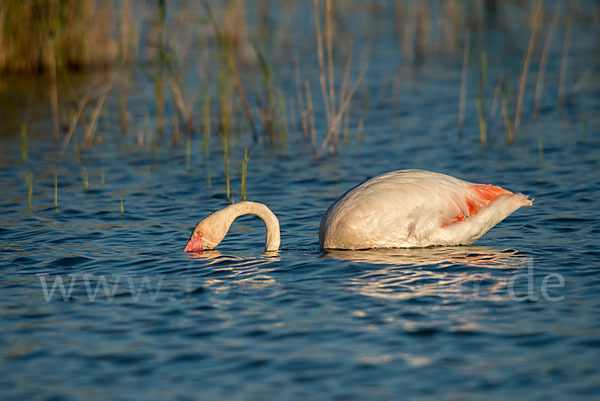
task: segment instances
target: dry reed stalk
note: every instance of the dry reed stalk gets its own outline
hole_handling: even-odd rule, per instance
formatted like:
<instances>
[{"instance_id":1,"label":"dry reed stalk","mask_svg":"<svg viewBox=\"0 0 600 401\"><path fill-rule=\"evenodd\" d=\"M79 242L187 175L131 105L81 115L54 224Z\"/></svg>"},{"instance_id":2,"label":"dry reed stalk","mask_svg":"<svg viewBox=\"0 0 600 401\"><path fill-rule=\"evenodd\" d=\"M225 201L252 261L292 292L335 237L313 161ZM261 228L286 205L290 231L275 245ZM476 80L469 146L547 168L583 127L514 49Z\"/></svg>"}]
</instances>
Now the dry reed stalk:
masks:
<instances>
[{"instance_id":1,"label":"dry reed stalk","mask_svg":"<svg viewBox=\"0 0 600 401\"><path fill-rule=\"evenodd\" d=\"M128 116L130 115L126 107L126 100L123 101L123 96L122 99L119 115L120 124L121 132L122 136L125 137L127 136L127 130Z\"/></svg>"},{"instance_id":2,"label":"dry reed stalk","mask_svg":"<svg viewBox=\"0 0 600 401\"><path fill-rule=\"evenodd\" d=\"M487 58L485 52L481 52L481 79L480 88L479 92L475 96L475 101L478 114L478 118L480 137L480 144L485 144L487 141L487 125L485 111L485 96L487 85Z\"/></svg>"},{"instance_id":3,"label":"dry reed stalk","mask_svg":"<svg viewBox=\"0 0 600 401\"><path fill-rule=\"evenodd\" d=\"M289 132L288 108L283 92L280 90L276 91L276 96L277 100L276 109L277 127L279 135L278 134L279 145L283 148Z\"/></svg>"},{"instance_id":4,"label":"dry reed stalk","mask_svg":"<svg viewBox=\"0 0 600 401\"><path fill-rule=\"evenodd\" d=\"M162 134L164 128L165 106L164 81L164 70L168 63L167 59L169 55L167 48L167 41L166 18L167 12L165 0L158 0L157 6L158 8L158 13L156 25L156 43L157 53L155 67L154 86L156 94L156 128L159 134Z\"/></svg>"},{"instance_id":5,"label":"dry reed stalk","mask_svg":"<svg viewBox=\"0 0 600 401\"><path fill-rule=\"evenodd\" d=\"M290 122L291 129L293 132L294 136L294 140L296 140L296 134L298 130L298 128L296 116L294 99L290 98L288 101L289 106Z\"/></svg>"},{"instance_id":6,"label":"dry reed stalk","mask_svg":"<svg viewBox=\"0 0 600 401\"><path fill-rule=\"evenodd\" d=\"M357 130L357 140L358 142L362 142L364 139L364 129L363 131L364 125L364 119L362 116L359 121L358 127Z\"/></svg>"},{"instance_id":7,"label":"dry reed stalk","mask_svg":"<svg viewBox=\"0 0 600 401\"><path fill-rule=\"evenodd\" d=\"M532 30L526 54L521 71L519 82L519 89L517 99L515 115L514 127L517 132L520 126L522 109L529 66L536 39L540 29L541 13L541 0L538 0L535 9L532 22Z\"/></svg>"},{"instance_id":8,"label":"dry reed stalk","mask_svg":"<svg viewBox=\"0 0 600 401\"><path fill-rule=\"evenodd\" d=\"M533 115L534 117L537 116L541 102L543 90L544 77L552 43L558 22L559 13L558 12L558 5L557 5L546 39L540 60L537 78L536 82L535 97Z\"/></svg>"},{"instance_id":9,"label":"dry reed stalk","mask_svg":"<svg viewBox=\"0 0 600 401\"><path fill-rule=\"evenodd\" d=\"M23 124L22 122L20 131L21 143L21 159L23 162L27 162L28 155L27 136L27 126L24 122Z\"/></svg>"},{"instance_id":10,"label":"dry reed stalk","mask_svg":"<svg viewBox=\"0 0 600 401\"><path fill-rule=\"evenodd\" d=\"M25 177L28 188L28 209L31 210L32 208L33 191L33 187L34 179L33 174L30 170L26 173L26 177Z\"/></svg>"},{"instance_id":11,"label":"dry reed stalk","mask_svg":"<svg viewBox=\"0 0 600 401\"><path fill-rule=\"evenodd\" d=\"M416 23L414 33L414 59L418 65L423 64L426 52L426 44L429 40L429 36L431 29L431 22L427 15L427 3L423 2L417 2L415 9L416 17L415 19Z\"/></svg>"},{"instance_id":12,"label":"dry reed stalk","mask_svg":"<svg viewBox=\"0 0 600 401\"><path fill-rule=\"evenodd\" d=\"M245 93L233 56L229 51L227 58L230 70L233 74L234 80L234 86L235 86L241 101L243 109L251 129L253 136L254 142L258 142L258 135L257 130L255 126L254 119L251 112L250 106Z\"/></svg>"},{"instance_id":13,"label":"dry reed stalk","mask_svg":"<svg viewBox=\"0 0 600 401\"><path fill-rule=\"evenodd\" d=\"M343 142L344 144L348 144L350 138L349 121L349 113L346 113L344 117L343 127L342 132Z\"/></svg>"},{"instance_id":14,"label":"dry reed stalk","mask_svg":"<svg viewBox=\"0 0 600 401\"><path fill-rule=\"evenodd\" d=\"M592 74L592 68L590 65L584 72L572 87L570 91L569 90L570 95L572 95L582 90L585 86L588 80Z\"/></svg>"},{"instance_id":15,"label":"dry reed stalk","mask_svg":"<svg viewBox=\"0 0 600 401\"><path fill-rule=\"evenodd\" d=\"M222 136L223 145L224 159L224 169L226 184L226 200L229 204L231 195L230 185L229 166L229 152L228 135L226 134Z\"/></svg>"},{"instance_id":16,"label":"dry reed stalk","mask_svg":"<svg viewBox=\"0 0 600 401\"><path fill-rule=\"evenodd\" d=\"M245 48L244 46L248 43L247 34L247 26L245 0L230 0L225 3L223 14L223 28L224 34L228 37L235 52L242 58L245 56L244 52Z\"/></svg>"},{"instance_id":17,"label":"dry reed stalk","mask_svg":"<svg viewBox=\"0 0 600 401\"><path fill-rule=\"evenodd\" d=\"M58 160L59 164L68 144L72 136L86 104L88 99L88 96L83 96L78 103L77 112L73 116L70 123L68 131L64 139L59 155Z\"/></svg>"},{"instance_id":18,"label":"dry reed stalk","mask_svg":"<svg viewBox=\"0 0 600 401\"><path fill-rule=\"evenodd\" d=\"M107 96L109 92L113 85L114 76L108 85L105 86L103 92L99 98L95 108L92 114L89 124L88 124L84 133L82 145L82 149L87 149L93 142L96 130L98 120L103 106Z\"/></svg>"},{"instance_id":19,"label":"dry reed stalk","mask_svg":"<svg viewBox=\"0 0 600 401\"><path fill-rule=\"evenodd\" d=\"M295 68L296 88L296 92L298 104L300 115L300 119L303 133L305 142L308 142L309 135L309 131L307 117L307 112L304 105L303 92L300 77L298 58L296 53L295 58Z\"/></svg>"},{"instance_id":20,"label":"dry reed stalk","mask_svg":"<svg viewBox=\"0 0 600 401\"><path fill-rule=\"evenodd\" d=\"M490 114L489 116L491 120L495 117L501 95L501 79L499 79L494 91L494 93L490 110Z\"/></svg>"},{"instance_id":21,"label":"dry reed stalk","mask_svg":"<svg viewBox=\"0 0 600 401\"><path fill-rule=\"evenodd\" d=\"M350 72L351 62L353 55L353 45L351 40L349 47L350 52L348 58L344 72L340 94L340 98L341 100L345 99L347 94L348 86L350 79ZM338 131L334 138L334 145L337 149L339 134L339 127ZM346 109L340 112L347 115ZM351 95L349 100L348 98L348 102L349 104L352 96Z\"/></svg>"},{"instance_id":22,"label":"dry reed stalk","mask_svg":"<svg viewBox=\"0 0 600 401\"><path fill-rule=\"evenodd\" d=\"M132 126L133 136L136 140L137 145L140 149L143 145L143 129L139 131L138 132L137 126L135 122L132 122Z\"/></svg>"},{"instance_id":23,"label":"dry reed stalk","mask_svg":"<svg viewBox=\"0 0 600 401\"><path fill-rule=\"evenodd\" d=\"M207 86L204 87L204 92L202 110L202 122L203 144L205 158L206 168L206 177L207 183L209 190L212 186L210 168L210 150L209 146L211 125L211 110L212 100L211 93Z\"/></svg>"},{"instance_id":24,"label":"dry reed stalk","mask_svg":"<svg viewBox=\"0 0 600 401\"><path fill-rule=\"evenodd\" d=\"M173 126L172 145L176 148L179 144L179 138L180 134L179 127L179 119L177 113L173 113Z\"/></svg>"},{"instance_id":25,"label":"dry reed stalk","mask_svg":"<svg viewBox=\"0 0 600 401\"><path fill-rule=\"evenodd\" d=\"M468 74L468 64L470 48L470 35L468 30L466 36L463 53L463 65L462 69L461 82L459 102L459 113L458 120L459 132L461 132L464 125L465 118L466 102L466 90Z\"/></svg>"},{"instance_id":26,"label":"dry reed stalk","mask_svg":"<svg viewBox=\"0 0 600 401\"><path fill-rule=\"evenodd\" d=\"M333 25L332 0L326 0L326 8L325 12L326 20L326 34L327 56L327 60L329 79L329 91L330 109L332 112L336 109L335 88L334 74L333 65L334 65L333 58Z\"/></svg>"},{"instance_id":27,"label":"dry reed stalk","mask_svg":"<svg viewBox=\"0 0 600 401\"><path fill-rule=\"evenodd\" d=\"M308 117L310 130L311 139L311 143L315 152L317 151L316 134L313 108L311 92L310 87L308 80L305 80L305 87L307 103L307 108L306 112Z\"/></svg>"},{"instance_id":28,"label":"dry reed stalk","mask_svg":"<svg viewBox=\"0 0 600 401\"><path fill-rule=\"evenodd\" d=\"M122 0L121 4L119 24L120 24L118 41L119 63L120 66L127 65L131 65L137 55L139 36L139 30L131 15L135 14L135 10L132 13L131 0Z\"/></svg>"},{"instance_id":29,"label":"dry reed stalk","mask_svg":"<svg viewBox=\"0 0 600 401\"><path fill-rule=\"evenodd\" d=\"M277 127L279 120L278 112L279 111L274 103L277 93L272 83L272 73L265 58L256 45L255 48L255 52L259 60L263 76L264 103L261 97L257 97L258 107L258 113L261 120L263 135L268 134L268 138L271 144L275 143L279 138L277 138Z\"/></svg>"},{"instance_id":30,"label":"dry reed stalk","mask_svg":"<svg viewBox=\"0 0 600 401\"><path fill-rule=\"evenodd\" d=\"M449 49L451 52L457 49L460 37L460 30L466 25L464 13L458 2L454 1L446 1L442 3L442 7L437 24L441 29L442 33L442 49Z\"/></svg>"},{"instance_id":31,"label":"dry reed stalk","mask_svg":"<svg viewBox=\"0 0 600 401\"><path fill-rule=\"evenodd\" d=\"M50 74L50 99L52 115L53 127L53 136L55 140L59 140L59 121L58 98L57 75L57 64L55 50L55 43L54 39L50 39L49 42L50 43L49 48L48 62Z\"/></svg>"},{"instance_id":32,"label":"dry reed stalk","mask_svg":"<svg viewBox=\"0 0 600 401\"><path fill-rule=\"evenodd\" d=\"M340 110L332 113L332 121L330 121L329 129L325 139L322 143L317 157L321 157L327 145L333 142L333 146L337 146L337 139L339 135L341 121L346 110L347 105L346 104L347 89L349 78L349 73L352 57L352 52L351 52L347 61L343 79L340 97ZM348 100L348 105L352 95L351 93ZM332 103L332 108L336 105Z\"/></svg>"},{"instance_id":33,"label":"dry reed stalk","mask_svg":"<svg viewBox=\"0 0 600 401\"><path fill-rule=\"evenodd\" d=\"M82 181L84 188L86 194L89 189L89 182L87 170L83 167L81 169L81 175Z\"/></svg>"},{"instance_id":34,"label":"dry reed stalk","mask_svg":"<svg viewBox=\"0 0 600 401\"><path fill-rule=\"evenodd\" d=\"M183 6L175 15L174 18L177 28L171 28L170 30L176 31L176 39L169 42L169 43L172 48L171 50L173 58L172 62L178 65L186 65L191 56L190 51L193 38L192 31L196 29L195 21L189 19L189 11ZM196 46L192 51L196 52Z\"/></svg>"},{"instance_id":35,"label":"dry reed stalk","mask_svg":"<svg viewBox=\"0 0 600 401\"><path fill-rule=\"evenodd\" d=\"M349 90L344 89L345 97L340 99L339 108L333 117L326 136L317 155L317 159L321 157L325 150L327 145L332 141L332 138L338 137L343 116L347 110L355 91L363 79L367 68L368 52L368 48L365 48L361 57L361 69L357 78ZM347 82L341 86L344 88L349 84ZM352 60L349 58L348 63ZM347 70L349 70L349 66L347 66Z\"/></svg>"},{"instance_id":36,"label":"dry reed stalk","mask_svg":"<svg viewBox=\"0 0 600 401\"><path fill-rule=\"evenodd\" d=\"M505 136L507 144L512 144L514 136L512 130L512 125L510 121L510 118L508 110L508 102L505 85L502 82L501 97L501 105L505 130Z\"/></svg>"},{"instance_id":37,"label":"dry reed stalk","mask_svg":"<svg viewBox=\"0 0 600 401\"><path fill-rule=\"evenodd\" d=\"M154 83L156 94L156 119L157 131L162 133L164 126L165 102L164 98L163 81L162 73L159 69L155 78Z\"/></svg>"},{"instance_id":38,"label":"dry reed stalk","mask_svg":"<svg viewBox=\"0 0 600 401\"><path fill-rule=\"evenodd\" d=\"M180 114L184 121L187 131L191 133L194 131L194 125L193 118L192 114L186 105L180 88L173 77L172 74L168 74L167 76L169 84L171 88L172 93L174 102Z\"/></svg>"},{"instance_id":39,"label":"dry reed stalk","mask_svg":"<svg viewBox=\"0 0 600 401\"><path fill-rule=\"evenodd\" d=\"M79 146L76 144L74 144L73 149L73 154L75 162L78 165L80 165L80 157Z\"/></svg>"},{"instance_id":40,"label":"dry reed stalk","mask_svg":"<svg viewBox=\"0 0 600 401\"><path fill-rule=\"evenodd\" d=\"M319 69L319 76L326 115L328 126L331 126L331 122L332 118L331 115L333 111L330 108L329 94L326 73L326 68L323 49L323 42L321 30L320 17L319 0L313 0L314 9L315 25L317 40L317 50Z\"/></svg>"},{"instance_id":41,"label":"dry reed stalk","mask_svg":"<svg viewBox=\"0 0 600 401\"><path fill-rule=\"evenodd\" d=\"M206 0L203 2L209 21L213 28L216 37L225 57L228 67L233 76L234 85L241 100L242 106L252 133L254 143L258 142L258 134L251 111L249 103L246 96L232 52L230 40L222 34L215 20L209 5Z\"/></svg>"},{"instance_id":42,"label":"dry reed stalk","mask_svg":"<svg viewBox=\"0 0 600 401\"><path fill-rule=\"evenodd\" d=\"M208 75L208 66L211 65L211 47L209 44L208 35L202 33L202 31L198 31L197 37L198 45L200 49L198 50L199 56L198 60L196 64L196 69L199 77L202 82L206 82L209 80Z\"/></svg>"},{"instance_id":43,"label":"dry reed stalk","mask_svg":"<svg viewBox=\"0 0 600 401\"><path fill-rule=\"evenodd\" d=\"M132 72L132 68L127 68L124 73L124 79L119 81L120 82L119 89L119 95L120 107L119 114L121 129L121 133L124 137L127 136L127 126L129 121L131 121L131 115L127 108L130 87L132 79L131 80Z\"/></svg>"},{"instance_id":44,"label":"dry reed stalk","mask_svg":"<svg viewBox=\"0 0 600 401\"><path fill-rule=\"evenodd\" d=\"M565 33L563 42L561 63L560 70L559 86L558 97L558 106L561 111L564 107L564 104L566 92L566 80L568 61L568 56L570 45L570 41L572 26L572 20L569 16L568 20Z\"/></svg>"},{"instance_id":45,"label":"dry reed stalk","mask_svg":"<svg viewBox=\"0 0 600 401\"><path fill-rule=\"evenodd\" d=\"M327 59L325 60L323 48L323 40L320 21L320 9L319 0L313 0L315 21L315 25L317 40L317 53L320 73L319 75L321 88L328 126L328 131L317 155L318 159L321 157L328 145L335 150L339 141L339 135L341 128L341 123L344 115L356 88L364 75L366 68L366 62L364 57L363 60L361 71L357 80L348 91L350 65L352 58L352 51L349 55L344 75L339 102L336 102L335 89L335 79L333 67L333 12L331 0L326 0L325 13L325 31L327 51Z\"/></svg>"}]
</instances>

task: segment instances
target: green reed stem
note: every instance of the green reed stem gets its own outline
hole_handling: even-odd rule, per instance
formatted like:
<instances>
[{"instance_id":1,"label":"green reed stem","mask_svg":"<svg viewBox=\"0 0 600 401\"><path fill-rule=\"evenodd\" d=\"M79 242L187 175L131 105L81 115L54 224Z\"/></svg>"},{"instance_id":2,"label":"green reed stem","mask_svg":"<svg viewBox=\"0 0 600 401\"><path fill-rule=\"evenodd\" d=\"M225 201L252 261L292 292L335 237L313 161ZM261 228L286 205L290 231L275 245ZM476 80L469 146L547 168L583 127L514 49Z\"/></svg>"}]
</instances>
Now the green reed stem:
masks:
<instances>
[{"instance_id":1,"label":"green reed stem","mask_svg":"<svg viewBox=\"0 0 600 401\"><path fill-rule=\"evenodd\" d=\"M204 94L202 116L203 147L205 156L206 170L207 171L206 176L207 183L209 190L212 186L211 180L210 165L209 146L210 136L211 122L210 118L211 110L211 106L212 102L211 93L207 85L204 88Z\"/></svg>"},{"instance_id":2,"label":"green reed stem","mask_svg":"<svg viewBox=\"0 0 600 401\"><path fill-rule=\"evenodd\" d=\"M481 52L481 90L482 94L484 94L486 90L487 84L487 57L485 52Z\"/></svg>"},{"instance_id":3,"label":"green reed stem","mask_svg":"<svg viewBox=\"0 0 600 401\"><path fill-rule=\"evenodd\" d=\"M357 130L357 142L362 142L365 140L364 129L364 118L361 117L359 121L358 127Z\"/></svg>"},{"instance_id":4,"label":"green reed stem","mask_svg":"<svg viewBox=\"0 0 600 401\"><path fill-rule=\"evenodd\" d=\"M120 211L121 215L124 215L124 208L123 195L121 195L120 198Z\"/></svg>"},{"instance_id":5,"label":"green reed stem","mask_svg":"<svg viewBox=\"0 0 600 401\"><path fill-rule=\"evenodd\" d=\"M21 143L21 157L23 162L27 162L28 153L27 132L27 127L25 123L23 123L22 122L20 131Z\"/></svg>"},{"instance_id":6,"label":"green reed stem","mask_svg":"<svg viewBox=\"0 0 600 401\"><path fill-rule=\"evenodd\" d=\"M350 137L349 122L349 118L348 114L345 114L344 118L343 129L343 142L346 146L348 144Z\"/></svg>"},{"instance_id":7,"label":"green reed stem","mask_svg":"<svg viewBox=\"0 0 600 401\"><path fill-rule=\"evenodd\" d=\"M479 93L475 97L475 101L478 114L478 118L480 137L480 144L486 144L487 140L487 128L485 110L485 94L487 86L487 57L485 52L481 52L481 76L480 89Z\"/></svg>"},{"instance_id":8,"label":"green reed stem","mask_svg":"<svg viewBox=\"0 0 600 401\"><path fill-rule=\"evenodd\" d=\"M244 157L242 165L241 186L241 195L242 201L246 201L246 184L247 172L248 154L248 150L246 147L244 150Z\"/></svg>"},{"instance_id":9,"label":"green reed stem","mask_svg":"<svg viewBox=\"0 0 600 401\"><path fill-rule=\"evenodd\" d=\"M487 128L485 118L485 112L483 104L483 99L481 95L477 95L475 98L476 107L478 112L479 127L480 135L480 143L484 145L487 141Z\"/></svg>"},{"instance_id":10,"label":"green reed stem","mask_svg":"<svg viewBox=\"0 0 600 401\"><path fill-rule=\"evenodd\" d=\"M230 195L231 197L230 188L229 163L228 137L228 136L229 135L225 134L222 137L224 149L224 167L225 171L226 189L226 198L227 202L230 202Z\"/></svg>"},{"instance_id":11,"label":"green reed stem","mask_svg":"<svg viewBox=\"0 0 600 401\"><path fill-rule=\"evenodd\" d=\"M82 168L81 171L81 176L83 185L86 192L88 191L89 187L88 176L87 172L85 168Z\"/></svg>"},{"instance_id":12,"label":"green reed stem","mask_svg":"<svg viewBox=\"0 0 600 401\"><path fill-rule=\"evenodd\" d=\"M74 158L77 165L81 164L80 163L80 157L79 146L76 144L73 145Z\"/></svg>"},{"instance_id":13,"label":"green reed stem","mask_svg":"<svg viewBox=\"0 0 600 401\"><path fill-rule=\"evenodd\" d=\"M165 30L166 22L166 4L165 0L158 0L158 33L159 37L158 44L158 57L154 81L156 96L157 124L157 132L162 133L164 125L165 104L164 85L163 71L166 63L166 48L165 44L166 28Z\"/></svg>"}]
</instances>

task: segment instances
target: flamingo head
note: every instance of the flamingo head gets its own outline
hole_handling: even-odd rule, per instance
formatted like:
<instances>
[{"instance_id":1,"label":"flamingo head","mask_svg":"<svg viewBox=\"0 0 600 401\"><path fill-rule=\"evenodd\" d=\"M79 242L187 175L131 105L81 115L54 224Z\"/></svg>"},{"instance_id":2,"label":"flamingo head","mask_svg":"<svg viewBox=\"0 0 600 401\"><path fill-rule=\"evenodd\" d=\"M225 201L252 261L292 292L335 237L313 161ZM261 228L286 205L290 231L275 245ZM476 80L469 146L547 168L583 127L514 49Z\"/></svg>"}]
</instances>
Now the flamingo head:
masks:
<instances>
[{"instance_id":1,"label":"flamingo head","mask_svg":"<svg viewBox=\"0 0 600 401\"><path fill-rule=\"evenodd\" d=\"M184 252L201 252L204 250L203 243L203 232L194 230L184 249Z\"/></svg>"},{"instance_id":2,"label":"flamingo head","mask_svg":"<svg viewBox=\"0 0 600 401\"><path fill-rule=\"evenodd\" d=\"M201 252L208 249L213 249L222 241L228 230L229 226L221 217L219 213L213 213L213 214L200 221L195 227L184 249L184 252Z\"/></svg>"}]
</instances>

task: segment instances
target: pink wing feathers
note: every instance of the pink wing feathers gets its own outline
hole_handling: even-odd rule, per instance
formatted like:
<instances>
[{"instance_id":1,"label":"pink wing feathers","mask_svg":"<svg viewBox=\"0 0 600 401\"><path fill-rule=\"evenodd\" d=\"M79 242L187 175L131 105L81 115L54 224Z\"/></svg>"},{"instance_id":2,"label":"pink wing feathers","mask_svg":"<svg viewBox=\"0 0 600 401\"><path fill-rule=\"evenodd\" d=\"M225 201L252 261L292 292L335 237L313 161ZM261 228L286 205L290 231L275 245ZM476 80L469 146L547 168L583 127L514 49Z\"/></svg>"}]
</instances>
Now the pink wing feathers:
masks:
<instances>
[{"instance_id":1,"label":"pink wing feathers","mask_svg":"<svg viewBox=\"0 0 600 401\"><path fill-rule=\"evenodd\" d=\"M441 226L445 227L451 224L462 221L469 217L478 213L482 208L487 206L495 200L498 196L507 194L508 195L512 195L513 193L500 187L486 184L473 184L465 188L466 192L464 195L464 201L466 204L468 211L467 215L461 211L452 219L441 224Z\"/></svg>"}]
</instances>

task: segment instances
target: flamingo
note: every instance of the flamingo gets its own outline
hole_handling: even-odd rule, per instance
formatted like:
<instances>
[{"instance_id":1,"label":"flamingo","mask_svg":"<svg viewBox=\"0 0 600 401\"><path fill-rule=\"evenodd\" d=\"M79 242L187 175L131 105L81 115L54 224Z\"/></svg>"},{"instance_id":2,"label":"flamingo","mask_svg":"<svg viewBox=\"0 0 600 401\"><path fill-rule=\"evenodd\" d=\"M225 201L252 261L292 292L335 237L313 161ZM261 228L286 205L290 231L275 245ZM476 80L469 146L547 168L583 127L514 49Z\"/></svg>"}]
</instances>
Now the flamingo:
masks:
<instances>
[{"instance_id":1,"label":"flamingo","mask_svg":"<svg viewBox=\"0 0 600 401\"><path fill-rule=\"evenodd\" d=\"M436 246L470 245L490 229L522 206L532 206L532 200L520 193L513 193L498 186L471 183L444 174L420 170L398 170L377 176L360 184L347 192L332 204L320 220L319 243L322 250L334 249L353 250L380 248L406 248ZM277 251L280 244L279 221L267 206L260 203L246 201L231 205L210 215L196 225L184 251L192 252L215 248L224 237L233 221L243 214L255 214L264 221L267 230L265 251Z\"/></svg>"}]
</instances>

